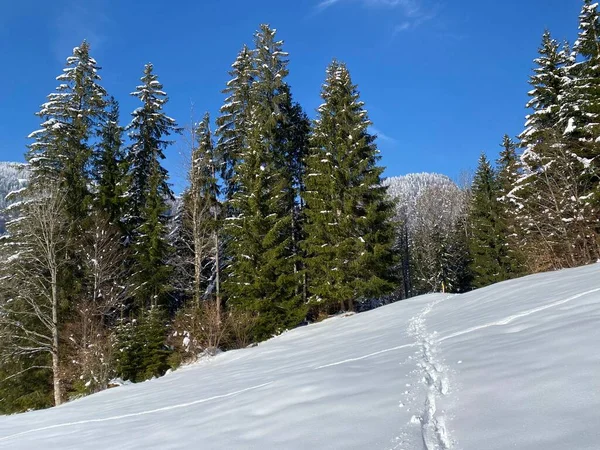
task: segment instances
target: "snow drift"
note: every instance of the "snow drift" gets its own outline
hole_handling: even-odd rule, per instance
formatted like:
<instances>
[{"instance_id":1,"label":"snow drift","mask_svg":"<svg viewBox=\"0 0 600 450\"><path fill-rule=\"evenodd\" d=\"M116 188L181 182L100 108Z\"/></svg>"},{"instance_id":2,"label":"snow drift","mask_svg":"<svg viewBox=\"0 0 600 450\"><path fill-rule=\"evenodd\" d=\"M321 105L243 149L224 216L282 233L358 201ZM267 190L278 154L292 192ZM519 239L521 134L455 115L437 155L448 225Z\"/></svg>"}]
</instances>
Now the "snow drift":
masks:
<instances>
[{"instance_id":1,"label":"snow drift","mask_svg":"<svg viewBox=\"0 0 600 450\"><path fill-rule=\"evenodd\" d=\"M151 448L255 449L441 449L504 450L510 448L555 450L600 448L600 263L586 267L525 277L462 295L429 295L404 301L362 314L331 319L321 323L294 330L251 349L228 352L150 382L119 387L53 409L0 418L0 448L14 449Z\"/></svg>"}]
</instances>

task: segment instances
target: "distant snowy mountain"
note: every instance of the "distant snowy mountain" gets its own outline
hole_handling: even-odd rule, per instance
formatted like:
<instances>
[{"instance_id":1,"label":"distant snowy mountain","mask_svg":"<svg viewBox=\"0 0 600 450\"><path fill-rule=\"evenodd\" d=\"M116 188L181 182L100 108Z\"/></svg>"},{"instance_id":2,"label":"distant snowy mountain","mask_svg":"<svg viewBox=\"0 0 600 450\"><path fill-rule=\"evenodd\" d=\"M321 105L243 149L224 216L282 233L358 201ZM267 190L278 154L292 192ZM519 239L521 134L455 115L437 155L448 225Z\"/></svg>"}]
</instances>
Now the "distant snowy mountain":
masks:
<instances>
[{"instance_id":1,"label":"distant snowy mountain","mask_svg":"<svg viewBox=\"0 0 600 450\"><path fill-rule=\"evenodd\" d=\"M498 450L597 450L600 440L600 398L597 379L600 372L600 263L586 267L529 276L461 295L434 294L399 302L366 313L338 317L291 331L253 348L228 352L151 381L112 389L53 409L0 418L0 449L103 449L184 448L221 449L309 449Z\"/></svg>"},{"instance_id":2,"label":"distant snowy mountain","mask_svg":"<svg viewBox=\"0 0 600 450\"><path fill-rule=\"evenodd\" d=\"M0 234L4 234L5 219L1 211L8 206L9 201L6 197L9 193L25 186L28 178L28 172L25 164L10 162L0 162Z\"/></svg>"},{"instance_id":3,"label":"distant snowy mountain","mask_svg":"<svg viewBox=\"0 0 600 450\"><path fill-rule=\"evenodd\" d=\"M463 195L459 187L447 176L434 173L415 173L407 175L387 178L382 183L388 187L388 194L397 201L397 217L406 220L409 233L413 234L422 222L436 224L441 228L450 228L462 212L464 206ZM420 201L428 196L429 205L420 205Z\"/></svg>"}]
</instances>

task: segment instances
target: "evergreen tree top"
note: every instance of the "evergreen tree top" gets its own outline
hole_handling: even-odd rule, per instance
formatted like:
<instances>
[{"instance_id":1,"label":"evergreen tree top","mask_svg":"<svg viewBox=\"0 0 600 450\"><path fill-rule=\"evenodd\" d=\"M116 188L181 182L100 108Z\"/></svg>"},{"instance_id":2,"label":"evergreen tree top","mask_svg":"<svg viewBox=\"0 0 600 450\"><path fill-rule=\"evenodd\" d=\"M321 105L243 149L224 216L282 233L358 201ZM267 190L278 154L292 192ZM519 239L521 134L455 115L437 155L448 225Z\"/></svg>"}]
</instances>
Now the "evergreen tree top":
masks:
<instances>
[{"instance_id":1,"label":"evergreen tree top","mask_svg":"<svg viewBox=\"0 0 600 450\"><path fill-rule=\"evenodd\" d=\"M229 73L231 79L227 82L226 87L222 92L227 95L225 102L220 109L221 116L217 118L217 129L216 133L221 136L222 141L230 138L227 133L235 124L238 114L248 104L250 87L254 81L255 75L253 53L245 44L238 54Z\"/></svg>"},{"instance_id":2,"label":"evergreen tree top","mask_svg":"<svg viewBox=\"0 0 600 450\"><path fill-rule=\"evenodd\" d=\"M125 128L130 132L130 136L134 141L140 138L139 134L145 132L142 130L148 130L151 138L158 147L164 148L172 142L160 139L163 136L181 132L174 119L164 114L163 109L164 105L168 102L168 96L163 90L163 85L158 81L158 77L153 71L153 65L149 63L144 66L144 74L141 78L142 82L131 95L140 99L143 104L143 106L136 109L132 114L133 118L131 123ZM161 160L165 156L161 154Z\"/></svg>"},{"instance_id":3,"label":"evergreen tree top","mask_svg":"<svg viewBox=\"0 0 600 450\"><path fill-rule=\"evenodd\" d=\"M216 156L212 133L210 127L210 115L207 111L203 117L202 121L196 125L197 147L194 152L193 161L194 164L211 164L216 166L219 162L215 160Z\"/></svg>"},{"instance_id":4,"label":"evergreen tree top","mask_svg":"<svg viewBox=\"0 0 600 450\"><path fill-rule=\"evenodd\" d=\"M579 18L579 34L574 46L575 51L580 55L588 59L596 59L600 58L600 17L598 11L598 3L592 3L591 0L585 0Z\"/></svg>"},{"instance_id":5,"label":"evergreen tree top","mask_svg":"<svg viewBox=\"0 0 600 450\"><path fill-rule=\"evenodd\" d=\"M135 91L130 94L131 95L139 98L142 102L150 107L156 108L160 108L169 101L167 95L163 90L163 85L158 80L158 76L153 73L153 64L149 63L144 66L144 74L140 79L143 84L137 86Z\"/></svg>"},{"instance_id":6,"label":"evergreen tree top","mask_svg":"<svg viewBox=\"0 0 600 450\"><path fill-rule=\"evenodd\" d=\"M78 192L78 198L70 203L82 202L86 194L88 183L89 160L93 143L105 119L106 91L100 84L99 68L95 59L90 56L90 46L85 40L80 46L73 49L73 54L66 60L66 66L57 78L60 83L54 92L48 95L47 100L37 114L43 121L40 129L31 133L28 137L35 140L30 145L26 157L31 166L32 174L32 186L36 185L39 180L43 186L49 176L66 182L67 189Z\"/></svg>"},{"instance_id":7,"label":"evergreen tree top","mask_svg":"<svg viewBox=\"0 0 600 450\"><path fill-rule=\"evenodd\" d=\"M499 156L498 163L501 168L504 168L513 163L517 162L517 156L516 152L517 144L512 140L510 136L504 135L502 143L499 145L503 148Z\"/></svg>"},{"instance_id":8,"label":"evergreen tree top","mask_svg":"<svg viewBox=\"0 0 600 450\"><path fill-rule=\"evenodd\" d=\"M164 137L181 132L175 121L164 113L163 108L168 99L158 78L154 73L152 64L145 64L144 73L141 79L142 83L131 95L140 99L142 106L138 108L132 113L133 119L127 127L131 141L128 157L130 184L127 194L131 207L130 217L139 218L143 213L142 209L147 207L147 199L163 204L165 199L174 197L168 182L168 171L160 165L160 160L165 159L164 150L171 142Z\"/></svg>"},{"instance_id":9,"label":"evergreen tree top","mask_svg":"<svg viewBox=\"0 0 600 450\"><path fill-rule=\"evenodd\" d=\"M360 101L360 95L355 84L353 84L348 68L344 63L334 60L328 67L326 71L326 80L322 87L321 96L324 102L318 109L319 117L316 121L318 124L328 116L333 116L341 113L346 114L356 113L360 120L356 125L356 129L363 131L367 129L371 124L364 106L364 102Z\"/></svg>"},{"instance_id":10,"label":"evergreen tree top","mask_svg":"<svg viewBox=\"0 0 600 450\"><path fill-rule=\"evenodd\" d=\"M100 69L95 59L90 56L90 45L84 40L81 45L73 49L73 54L67 58L65 67L60 75L55 78L62 83L57 86L56 91L48 95L48 101L42 105L37 115L41 117L65 120L92 112L96 115L105 105L105 98L107 94L104 88L97 83L102 79L98 73ZM55 122L42 124L58 127ZM29 137L34 137L35 132Z\"/></svg>"},{"instance_id":11,"label":"evergreen tree top","mask_svg":"<svg viewBox=\"0 0 600 450\"><path fill-rule=\"evenodd\" d=\"M274 40L277 32L276 28L272 28L267 24L261 24L258 31L255 34L255 44L257 52L265 51L272 55L274 61L278 60L287 65L287 60L282 59L290 55L282 49L284 42L283 40Z\"/></svg>"},{"instance_id":12,"label":"evergreen tree top","mask_svg":"<svg viewBox=\"0 0 600 450\"><path fill-rule=\"evenodd\" d=\"M289 72L287 68L289 61L286 59L289 54L282 50L283 46L283 41L275 39L276 30L271 28L267 24L262 24L255 35L255 49L253 53L254 61L255 78L252 87L254 97L257 102L255 105L267 112L273 109L275 113L279 113L278 109L281 104L286 102L287 96L287 92L285 80Z\"/></svg>"},{"instance_id":13,"label":"evergreen tree top","mask_svg":"<svg viewBox=\"0 0 600 450\"><path fill-rule=\"evenodd\" d=\"M255 77L254 62L253 53L245 44L238 54L229 73L231 79L227 82L226 87L222 92L227 95L224 105L220 109L222 116L217 119L217 126L218 124L217 134L221 134L230 124L231 116L242 106L244 93L248 92Z\"/></svg>"},{"instance_id":14,"label":"evergreen tree top","mask_svg":"<svg viewBox=\"0 0 600 450\"><path fill-rule=\"evenodd\" d=\"M486 155L482 152L479 158L478 163L478 167L473 180L473 189L476 190L481 184L484 179L486 180L490 178L488 177L493 177L494 171L490 162Z\"/></svg>"},{"instance_id":15,"label":"evergreen tree top","mask_svg":"<svg viewBox=\"0 0 600 450\"><path fill-rule=\"evenodd\" d=\"M198 140L201 147L208 148L212 147L212 136L210 128L210 115L207 111L203 117L202 121L197 124L197 130Z\"/></svg>"},{"instance_id":16,"label":"evergreen tree top","mask_svg":"<svg viewBox=\"0 0 600 450\"><path fill-rule=\"evenodd\" d=\"M534 111L526 117L525 130L519 136L522 145L527 148L523 156L534 155L536 146L542 141L541 135L552 129L556 128L560 121L564 121L564 116L570 116L572 108L565 106L566 101L565 92L571 82L569 71L575 62L574 58L571 54L568 43L561 45L552 37L549 31L545 31L538 51L539 55L534 61L536 66L533 70L534 74L530 78L529 83L533 88L528 94L530 98L526 106Z\"/></svg>"},{"instance_id":17,"label":"evergreen tree top","mask_svg":"<svg viewBox=\"0 0 600 450\"><path fill-rule=\"evenodd\" d=\"M529 83L534 89L528 93L531 99L525 107L537 110L550 107L557 104L559 92L562 86L564 72L560 69L568 62L570 50L567 42L562 46L552 37L550 32L546 30L542 38L542 43L538 51L540 56L534 60L535 65L534 73L531 77Z\"/></svg>"}]
</instances>

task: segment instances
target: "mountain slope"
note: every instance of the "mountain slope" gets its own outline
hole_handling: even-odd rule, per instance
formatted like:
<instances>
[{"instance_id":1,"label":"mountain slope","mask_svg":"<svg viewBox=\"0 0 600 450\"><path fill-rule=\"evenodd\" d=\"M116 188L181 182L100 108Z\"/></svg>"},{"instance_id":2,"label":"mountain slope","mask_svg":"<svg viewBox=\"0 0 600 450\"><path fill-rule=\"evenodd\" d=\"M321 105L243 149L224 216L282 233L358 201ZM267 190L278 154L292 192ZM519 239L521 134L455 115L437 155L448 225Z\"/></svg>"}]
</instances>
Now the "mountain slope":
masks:
<instances>
[{"instance_id":1,"label":"mountain slope","mask_svg":"<svg viewBox=\"0 0 600 450\"><path fill-rule=\"evenodd\" d=\"M513 280L463 295L427 295L354 316L337 318L288 332L255 348L226 353L150 382L117 388L49 410L0 418L0 449L38 448L40 442L47 449L117 448L290 449L425 449L504 450L508 448L558 450L599 448L600 399L597 376L600 371L600 263L590 266Z\"/></svg>"}]
</instances>

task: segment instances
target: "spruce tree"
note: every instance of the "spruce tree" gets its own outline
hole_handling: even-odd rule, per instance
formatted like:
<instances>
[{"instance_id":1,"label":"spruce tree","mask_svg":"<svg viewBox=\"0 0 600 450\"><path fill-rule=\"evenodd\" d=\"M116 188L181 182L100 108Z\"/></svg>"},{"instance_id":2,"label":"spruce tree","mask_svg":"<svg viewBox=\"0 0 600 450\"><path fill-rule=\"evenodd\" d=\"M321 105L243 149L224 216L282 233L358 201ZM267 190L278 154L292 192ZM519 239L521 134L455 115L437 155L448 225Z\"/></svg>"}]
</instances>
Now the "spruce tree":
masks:
<instances>
[{"instance_id":1,"label":"spruce tree","mask_svg":"<svg viewBox=\"0 0 600 450\"><path fill-rule=\"evenodd\" d=\"M152 64L147 64L144 69L144 75L141 79L142 83L132 95L140 99L143 105L132 113L133 118L127 129L132 142L129 148L129 184L127 193L129 217L129 223L133 235L134 255L134 279L136 283L135 296L139 306L146 307L164 303L167 291L170 271L167 261L170 250L167 239L168 200L173 200L173 194L169 185L167 171L159 162L165 158L163 151L170 143L165 137L180 131L174 120L166 115L163 110L168 98L153 70Z\"/></svg>"},{"instance_id":2,"label":"spruce tree","mask_svg":"<svg viewBox=\"0 0 600 450\"><path fill-rule=\"evenodd\" d=\"M306 266L310 298L311 302L351 309L357 299L382 295L391 291L394 286L390 271L395 262L392 250L394 235L391 219L393 214L392 205L386 198L386 188L381 183L383 168L377 165L379 158L374 137L367 131L370 124L364 105L345 65L335 61L328 67L326 80L321 93L323 104L318 111L318 117L315 122L307 162L305 199L306 235L303 245L306 252Z\"/></svg>"},{"instance_id":3,"label":"spruce tree","mask_svg":"<svg viewBox=\"0 0 600 450\"><path fill-rule=\"evenodd\" d=\"M221 168L221 176L225 182L225 196L228 201L235 191L235 170L240 156L246 147L249 128L250 103L251 99L250 94L255 77L254 60L253 53L245 44L233 64L232 69L229 73L231 77L224 92L227 96L225 103L220 109L220 115L217 119L217 149L222 163Z\"/></svg>"},{"instance_id":4,"label":"spruce tree","mask_svg":"<svg viewBox=\"0 0 600 450\"><path fill-rule=\"evenodd\" d=\"M524 255L521 249L522 241L520 235L524 232L519 228L518 209L519 202L515 198L513 192L518 183L520 175L520 162L516 152L517 144L507 135L505 135L501 145L502 149L496 162L497 166L496 172L497 174L499 212L506 225L508 252L512 268L511 272L513 276L522 275L525 271L525 262Z\"/></svg>"},{"instance_id":5,"label":"spruce tree","mask_svg":"<svg viewBox=\"0 0 600 450\"><path fill-rule=\"evenodd\" d=\"M247 133L244 137L246 142L238 156L233 182L235 189L230 203L235 215L226 220L229 254L231 258L225 287L231 306L258 314L255 338L264 339L291 326L297 325L304 316L297 287L299 278L294 272L291 205L293 204L294 190L282 130L286 121L284 105L289 105L289 89L285 81L287 74L287 54L282 50L283 42L275 40L275 30L262 24L255 36L256 49L253 53L254 80L251 86Z\"/></svg>"},{"instance_id":6,"label":"spruce tree","mask_svg":"<svg viewBox=\"0 0 600 450\"><path fill-rule=\"evenodd\" d=\"M122 137L124 129L119 125L119 104L112 96L109 100L106 116L100 132L100 140L95 153L93 174L96 185L96 207L104 213L112 224L120 224L125 212L125 197L127 166Z\"/></svg>"},{"instance_id":7,"label":"spruce tree","mask_svg":"<svg viewBox=\"0 0 600 450\"><path fill-rule=\"evenodd\" d=\"M472 198L470 215L471 233L471 240L472 270L474 276L473 285L478 288L511 278L512 274L512 266L507 242L508 232L501 211L500 203L498 202L501 192L495 172L486 156L482 154L479 160L478 168L475 175L472 188Z\"/></svg>"},{"instance_id":8,"label":"spruce tree","mask_svg":"<svg viewBox=\"0 0 600 450\"><path fill-rule=\"evenodd\" d=\"M41 129L29 135L36 141L30 145L26 157L31 169L30 187L45 186L50 179L56 181L65 191L69 214L74 219L83 219L90 203L90 171L94 141L102 121L106 104L105 97L107 92L97 83L101 80L98 72L99 68L94 58L90 56L88 43L84 41L80 46L73 49L73 55L67 58L66 69L56 78L61 84L56 88L56 92L49 95L48 100L37 114L44 120Z\"/></svg>"},{"instance_id":9,"label":"spruce tree","mask_svg":"<svg viewBox=\"0 0 600 450\"><path fill-rule=\"evenodd\" d=\"M290 175L292 193L289 197L290 203L288 207L292 222L292 253L294 261L294 274L298 277L304 269L304 254L299 244L304 237L303 232L304 214L303 195L305 188L304 183L306 168L306 158L309 145L310 121L300 105L292 101L292 96L288 85L285 103L281 106L283 119L280 133L285 163L284 170ZM306 283L305 274L302 274L302 278L297 286L296 291L302 293L302 300L306 303Z\"/></svg>"},{"instance_id":10,"label":"spruce tree","mask_svg":"<svg viewBox=\"0 0 600 450\"><path fill-rule=\"evenodd\" d=\"M501 145L502 150L497 161L497 167L498 181L502 196L508 195L515 185L519 177L519 160L517 154L517 143L512 140L509 135L504 135Z\"/></svg>"},{"instance_id":11,"label":"spruce tree","mask_svg":"<svg viewBox=\"0 0 600 450\"><path fill-rule=\"evenodd\" d=\"M132 320L128 322L122 321L117 328L115 345L117 352L115 360L115 369L118 376L125 380L137 382L164 375L169 368L168 359L170 351L166 345L166 337L167 329L165 324L166 320L164 310L160 308L153 308L143 312L138 320Z\"/></svg>"},{"instance_id":12,"label":"spruce tree","mask_svg":"<svg viewBox=\"0 0 600 450\"><path fill-rule=\"evenodd\" d=\"M524 237L523 244L527 249L529 265L538 270L576 265L593 260L598 252L598 244L593 236L598 234L597 225L598 210L594 198L594 192L598 186L593 154L597 145L593 138L595 118L593 92L595 63L591 53L598 20L595 5L585 2L580 21L580 35L575 47L582 55L578 58L571 54L566 44L561 51L557 42L546 33L531 83L534 89L529 93L532 98L528 105L534 111L528 118L525 131L520 137L525 149L521 157L522 166L520 176L510 197L518 206L518 223Z\"/></svg>"},{"instance_id":13,"label":"spruce tree","mask_svg":"<svg viewBox=\"0 0 600 450\"><path fill-rule=\"evenodd\" d=\"M549 131L556 129L562 116L565 112L565 107L563 103L566 87L565 82L566 70L565 66L569 60L568 50L562 49L557 41L553 39L549 31L545 31L542 38L542 43L539 49L539 56L534 61L536 66L529 82L533 89L528 94L531 98L525 107L534 111L526 117L525 131L519 136L522 146L526 148L524 157L530 159L530 164L535 165L540 156L541 144L548 140Z\"/></svg>"},{"instance_id":14,"label":"spruce tree","mask_svg":"<svg viewBox=\"0 0 600 450\"><path fill-rule=\"evenodd\" d=\"M600 135L600 39L600 16L597 9L598 5L590 0L585 0L579 19L579 33L573 49L578 58L571 58L565 70L569 79L568 91L565 96L565 107L562 116L566 134L588 141L592 141ZM588 151L593 150L587 147Z\"/></svg>"},{"instance_id":15,"label":"spruce tree","mask_svg":"<svg viewBox=\"0 0 600 450\"><path fill-rule=\"evenodd\" d=\"M166 344L167 322L164 310L160 308L154 308L145 312L141 321L139 330L140 332L139 341L144 343L141 353L140 358L141 367L140 374L144 379L163 376L169 368L168 358L170 354L170 351Z\"/></svg>"},{"instance_id":16,"label":"spruce tree","mask_svg":"<svg viewBox=\"0 0 600 450\"><path fill-rule=\"evenodd\" d=\"M567 129L565 133L570 139L568 144L573 153L583 165L580 178L581 200L587 209L586 213L595 223L596 233L600 235L600 176L600 26L600 14L598 10L598 3L593 3L589 0L585 0L579 19L579 35L573 49L578 57L569 68L572 77L568 100L572 106L569 111L574 111L568 118Z\"/></svg>"}]
</instances>

